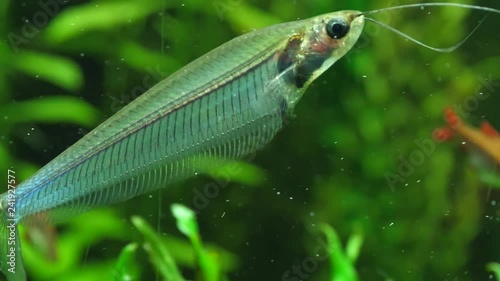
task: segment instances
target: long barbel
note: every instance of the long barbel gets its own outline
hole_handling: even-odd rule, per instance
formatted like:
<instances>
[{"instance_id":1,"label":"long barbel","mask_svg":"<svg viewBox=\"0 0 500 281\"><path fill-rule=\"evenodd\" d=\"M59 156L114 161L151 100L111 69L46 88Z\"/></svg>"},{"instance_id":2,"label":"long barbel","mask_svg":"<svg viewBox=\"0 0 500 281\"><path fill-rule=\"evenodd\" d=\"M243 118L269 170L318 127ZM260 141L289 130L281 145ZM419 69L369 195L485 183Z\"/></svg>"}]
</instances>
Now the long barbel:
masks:
<instances>
[{"instance_id":1,"label":"long barbel","mask_svg":"<svg viewBox=\"0 0 500 281\"><path fill-rule=\"evenodd\" d=\"M56 222L76 215L99 206L124 201L138 195L166 186L170 183L195 175L197 168L206 160L214 157L228 159L240 158L254 152L269 142L282 127L284 119L292 110L311 82L352 48L361 34L365 17L357 11L340 11L304 20L275 25L240 36L224 44L189 64L153 87L92 131L16 188L14 201L5 193L0 196L0 252L1 270L9 280L25 280L16 225L24 221ZM8 254L13 250L17 256L16 273L10 271ZM14 233L5 226L9 224L14 225L15 247L8 245L8 237ZM8 212L11 206L15 205L15 212Z\"/></svg>"}]
</instances>

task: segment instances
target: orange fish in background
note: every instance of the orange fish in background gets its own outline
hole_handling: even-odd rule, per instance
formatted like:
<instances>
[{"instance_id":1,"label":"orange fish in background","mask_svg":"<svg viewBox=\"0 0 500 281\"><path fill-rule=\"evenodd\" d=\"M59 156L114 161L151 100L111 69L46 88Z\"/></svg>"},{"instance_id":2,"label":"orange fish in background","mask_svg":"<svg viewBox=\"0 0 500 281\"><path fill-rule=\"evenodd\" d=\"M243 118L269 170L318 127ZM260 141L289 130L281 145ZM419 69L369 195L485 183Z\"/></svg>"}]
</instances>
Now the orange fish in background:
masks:
<instances>
[{"instance_id":1,"label":"orange fish in background","mask_svg":"<svg viewBox=\"0 0 500 281\"><path fill-rule=\"evenodd\" d=\"M500 164L500 134L491 124L486 121L482 122L479 128L475 128L462 121L462 120L452 108L446 108L444 114L445 119L447 123L446 127L436 129L433 133L433 138L438 142L448 141L456 136L465 141L466 144L472 146L472 156L475 158L483 158L478 161L475 161L478 166L486 166L484 162L490 162L489 164L494 164L496 170L498 171L498 167ZM488 161L484 161L486 157ZM490 169L492 165L488 165Z\"/></svg>"}]
</instances>

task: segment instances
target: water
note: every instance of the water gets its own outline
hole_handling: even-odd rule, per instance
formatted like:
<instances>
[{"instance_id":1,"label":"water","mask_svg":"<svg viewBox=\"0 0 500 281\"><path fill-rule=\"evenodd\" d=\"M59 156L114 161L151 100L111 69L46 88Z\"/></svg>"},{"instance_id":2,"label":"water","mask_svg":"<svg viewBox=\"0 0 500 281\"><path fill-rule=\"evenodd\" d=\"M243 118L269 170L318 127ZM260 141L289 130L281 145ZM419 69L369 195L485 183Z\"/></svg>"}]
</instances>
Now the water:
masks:
<instances>
[{"instance_id":1,"label":"water","mask_svg":"<svg viewBox=\"0 0 500 281\"><path fill-rule=\"evenodd\" d=\"M356 48L317 80L297 106L296 116L267 148L256 155L250 164L231 174L232 182L223 177L201 176L148 195L76 218L57 231L56 242L66 237L69 244L59 244L60 250L78 261L67 269L44 263L48 254L34 249L51 238L24 242L29 275L34 280L59 276L83 276L82 270L89 273L88 281L111 272L121 249L140 235L130 222L130 215L144 216L165 238L168 248L188 279L194 279L193 267L181 257L190 249L189 242L177 229L170 210L171 203L182 203L196 211L202 240L224 248L220 264L227 269L228 280L328 280L331 270L330 257L324 249L326 239L320 227L324 222L337 230L344 246L349 236L361 233L364 237L355 268L361 280L493 280L485 269L487 263L500 261L500 190L490 182L481 179L480 175L494 166L463 138L441 143L432 138L433 129L445 126L444 108L451 105L466 122L477 127L483 121L489 121L493 127L500 128L499 16L491 15L469 41L452 54L441 54L423 48L369 23ZM0 141L0 171L12 166L20 179L29 175L78 139L102 119L87 109L91 103L104 117L115 113L121 99L132 100L163 77L224 42L246 31L273 23L344 9L370 10L389 6L391 1L380 1L375 4L357 3L347 6L326 1L239 1L217 0L213 2L168 3L149 8L149 15L111 24L113 28L74 27L83 30L68 38L50 32L50 22L64 15L46 13L48 22L35 27L48 33L23 33L23 17L34 23L36 13L44 10L36 4L8 2L0 7L9 24L0 24L0 29L6 34L13 32L27 39L14 47L7 41L1 44L0 61L20 60L20 66L2 64L13 76L0 72L0 116L4 116L0 126L7 139ZM481 18L483 13L443 8L428 8L379 14L377 18L433 46L446 47L462 40ZM4 105L14 106L25 100L36 101L55 94L80 97L86 104L68 103L69 110L50 106L42 110L34 104L28 110L3 113ZM22 62L24 49L35 50L40 56L50 54L65 61L45 59ZM154 266L142 258L136 262L142 270L143 281L155 278ZM200 199L196 196L209 184L214 184L209 197ZM58 5L60 10L81 4ZM25 129L36 126L37 135ZM107 7L103 3L96 7L96 12ZM482 5L493 5L486 1L476 1Z\"/></svg>"}]
</instances>

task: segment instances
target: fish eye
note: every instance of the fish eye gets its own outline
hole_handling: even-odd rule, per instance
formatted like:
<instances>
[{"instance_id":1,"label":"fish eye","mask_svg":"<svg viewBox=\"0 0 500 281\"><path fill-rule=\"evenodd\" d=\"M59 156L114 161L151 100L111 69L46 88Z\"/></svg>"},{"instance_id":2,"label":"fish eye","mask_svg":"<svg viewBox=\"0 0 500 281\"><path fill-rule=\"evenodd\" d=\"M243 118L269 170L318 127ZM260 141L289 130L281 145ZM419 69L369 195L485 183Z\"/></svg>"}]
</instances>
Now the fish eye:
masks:
<instances>
[{"instance_id":1,"label":"fish eye","mask_svg":"<svg viewBox=\"0 0 500 281\"><path fill-rule=\"evenodd\" d=\"M347 34L349 30L349 26L344 19L335 18L333 19L332 19L327 23L326 28L327 33L331 38L335 39L339 39L343 37Z\"/></svg>"}]
</instances>

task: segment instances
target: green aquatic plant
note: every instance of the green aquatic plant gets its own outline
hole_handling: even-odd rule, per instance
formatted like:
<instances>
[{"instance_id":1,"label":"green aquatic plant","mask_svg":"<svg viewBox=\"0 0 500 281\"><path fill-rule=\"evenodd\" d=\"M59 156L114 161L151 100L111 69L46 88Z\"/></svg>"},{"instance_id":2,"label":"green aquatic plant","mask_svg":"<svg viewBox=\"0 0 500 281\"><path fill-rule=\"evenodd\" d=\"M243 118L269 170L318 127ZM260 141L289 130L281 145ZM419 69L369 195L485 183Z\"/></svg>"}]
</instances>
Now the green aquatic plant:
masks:
<instances>
[{"instance_id":1,"label":"green aquatic plant","mask_svg":"<svg viewBox=\"0 0 500 281\"><path fill-rule=\"evenodd\" d=\"M489 277L483 268L475 265L498 259L498 189L487 190L458 145L437 144L424 151L416 144L431 139L431 131L442 124L443 107L453 105L466 109L467 101L479 90L490 96L471 110L465 110L470 120L486 118L498 128L498 74L497 21L491 15L470 41L454 53L442 55L424 50L381 30L369 29L352 52L331 71L317 81L296 111L298 118L293 119L280 137L253 160L253 168L260 167L257 180L250 171L244 183L202 176L159 194L154 193L114 209L115 214L96 211L58 227L57 246L61 258L53 264L29 242L23 241L27 270L33 280L92 280L112 275L123 247L134 240L129 237L138 233L123 221L135 213L155 222L161 216L161 228L158 232L178 267L191 269L199 267L191 242L172 236L174 225L158 206L181 200L191 208L193 199L208 184L219 181L220 192L202 209L196 209L203 239L231 249L239 254L226 256L221 266L233 280L277 279L294 262L289 257L307 255L304 245L312 238L302 228L311 221L322 221L334 226L340 238L349 236L352 222L360 223L366 235L357 263L359 280L379 280L382 273L394 280L437 280L456 276L461 280L482 280ZM18 45L19 57L6 39L10 32L22 35L23 17L30 19L40 8L36 2L0 1L0 30L5 39L0 44L0 109L9 114L0 113L0 171L14 166L20 182L29 177L40 167L78 139L105 117L109 116L165 76L216 46L253 28L342 9L368 10L392 5L391 1L339 3L325 0L311 1L236 1L216 0L216 4L227 8L221 16L211 1L170 2L138 1L68 2L29 42ZM480 18L468 11L452 9L419 9L380 15L380 19L427 42L445 46L459 41ZM128 4L138 10L113 14L108 25L106 17L96 17L101 13L112 13L106 9ZM84 17L77 23L81 30L65 25L80 12ZM390 185L384 176L388 171L402 178ZM151 266L138 260L143 275L150 276ZM325 280L320 270L309 279ZM423 155L423 162L412 162L415 155ZM146 255L140 243L135 255ZM238 276L235 264L246 271ZM25 239L30 230L26 228L20 238ZM100 21L91 26L93 17ZM102 10L92 8L102 3ZM109 226L96 223L102 220Z\"/></svg>"},{"instance_id":2,"label":"green aquatic plant","mask_svg":"<svg viewBox=\"0 0 500 281\"><path fill-rule=\"evenodd\" d=\"M490 271L495 274L496 279L499 280L500 280L500 264L498 263L488 263L486 266L487 270Z\"/></svg>"}]
</instances>

